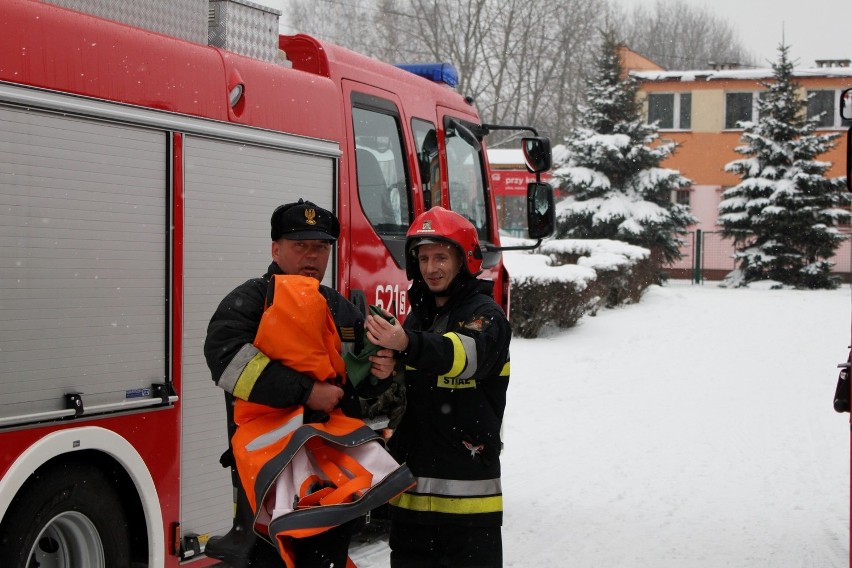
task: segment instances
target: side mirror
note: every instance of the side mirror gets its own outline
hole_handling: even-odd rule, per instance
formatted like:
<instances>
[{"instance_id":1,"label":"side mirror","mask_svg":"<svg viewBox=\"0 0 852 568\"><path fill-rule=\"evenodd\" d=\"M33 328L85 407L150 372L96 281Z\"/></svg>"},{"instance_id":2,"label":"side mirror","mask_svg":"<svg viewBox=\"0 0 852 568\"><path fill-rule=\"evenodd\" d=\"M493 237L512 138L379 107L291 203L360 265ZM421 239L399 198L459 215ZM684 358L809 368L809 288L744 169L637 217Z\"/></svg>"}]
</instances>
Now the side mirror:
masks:
<instances>
[{"instance_id":1,"label":"side mirror","mask_svg":"<svg viewBox=\"0 0 852 568\"><path fill-rule=\"evenodd\" d=\"M846 121L852 120L852 89L847 89L842 92L841 97L841 103L840 114L842 119Z\"/></svg>"},{"instance_id":2,"label":"side mirror","mask_svg":"<svg viewBox=\"0 0 852 568\"><path fill-rule=\"evenodd\" d=\"M549 236L553 233L555 225L555 209L553 191L551 187L548 183L540 182L533 182L528 184L527 189L527 213L528 231L530 239L541 239Z\"/></svg>"},{"instance_id":3,"label":"side mirror","mask_svg":"<svg viewBox=\"0 0 852 568\"><path fill-rule=\"evenodd\" d=\"M551 144L549 138L539 137L526 137L522 139L522 147L525 164L529 172L534 173L539 173L547 171L552 167L552 159Z\"/></svg>"}]
</instances>

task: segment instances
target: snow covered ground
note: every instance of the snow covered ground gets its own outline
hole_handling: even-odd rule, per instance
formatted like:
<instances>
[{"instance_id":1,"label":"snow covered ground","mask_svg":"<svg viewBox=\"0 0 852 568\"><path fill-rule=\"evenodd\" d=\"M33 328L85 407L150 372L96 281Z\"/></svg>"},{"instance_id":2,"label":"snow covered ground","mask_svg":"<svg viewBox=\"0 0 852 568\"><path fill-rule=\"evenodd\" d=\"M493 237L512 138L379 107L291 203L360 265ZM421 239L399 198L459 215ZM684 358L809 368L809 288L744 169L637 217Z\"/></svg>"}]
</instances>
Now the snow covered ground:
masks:
<instances>
[{"instance_id":1,"label":"snow covered ground","mask_svg":"<svg viewBox=\"0 0 852 568\"><path fill-rule=\"evenodd\" d=\"M506 417L503 462L505 567L641 568L824 568L849 566L849 416L837 414L831 409L838 363L845 360L850 336L850 287L834 291L770 290L758 285L748 289L720 289L711 282L699 287L676 281L664 287L651 287L640 303L587 316L576 327L533 340L512 340L512 373ZM387 544L381 540L353 548L352 557L360 568L389 567Z\"/></svg>"}]
</instances>

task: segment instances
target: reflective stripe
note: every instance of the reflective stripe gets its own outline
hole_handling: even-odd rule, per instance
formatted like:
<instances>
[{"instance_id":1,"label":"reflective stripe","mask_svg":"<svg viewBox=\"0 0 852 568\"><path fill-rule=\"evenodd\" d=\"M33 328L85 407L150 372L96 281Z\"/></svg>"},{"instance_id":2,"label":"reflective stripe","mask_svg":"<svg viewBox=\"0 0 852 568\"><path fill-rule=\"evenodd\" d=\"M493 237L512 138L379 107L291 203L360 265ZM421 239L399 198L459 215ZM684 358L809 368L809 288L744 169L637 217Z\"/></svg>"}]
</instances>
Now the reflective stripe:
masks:
<instances>
[{"instance_id":1,"label":"reflective stripe","mask_svg":"<svg viewBox=\"0 0 852 568\"><path fill-rule=\"evenodd\" d=\"M467 379L473 376L477 369L477 363L476 344L473 338L452 332L443 335L452 342L454 351L452 365L450 369L446 374L439 376L439 380L443 377L456 377L460 379Z\"/></svg>"},{"instance_id":2,"label":"reflective stripe","mask_svg":"<svg viewBox=\"0 0 852 568\"><path fill-rule=\"evenodd\" d=\"M422 477L418 477L416 486L390 502L400 508L416 511L425 511L458 514L494 513L502 511L502 487L500 478L480 480L456 480Z\"/></svg>"},{"instance_id":3,"label":"reflective stripe","mask_svg":"<svg viewBox=\"0 0 852 568\"><path fill-rule=\"evenodd\" d=\"M238 378L232 394L237 398L248 400L251 392L255 385L260 375L269 363L270 359L261 352L258 352L246 365L243 371Z\"/></svg>"},{"instance_id":4,"label":"reflective stripe","mask_svg":"<svg viewBox=\"0 0 852 568\"><path fill-rule=\"evenodd\" d=\"M499 376L504 377L508 377L510 374L510 363L511 362L507 361L502 368L500 372Z\"/></svg>"},{"instance_id":5,"label":"reflective stripe","mask_svg":"<svg viewBox=\"0 0 852 568\"><path fill-rule=\"evenodd\" d=\"M303 414L300 412L286 423L271 431L262 434L246 444L247 451L253 451L272 444L282 439L292 433L303 424Z\"/></svg>"},{"instance_id":6,"label":"reflective stripe","mask_svg":"<svg viewBox=\"0 0 852 568\"><path fill-rule=\"evenodd\" d=\"M404 509L423 512L433 512L455 514L471 514L494 513L502 512L502 495L485 497L456 498L414 494L410 493L404 493L389 501L392 505Z\"/></svg>"},{"instance_id":7,"label":"reflective stripe","mask_svg":"<svg viewBox=\"0 0 852 568\"><path fill-rule=\"evenodd\" d=\"M222 374L218 382L219 386L240 399L247 400L250 393L260 374L269 362L267 357L251 344L245 344L235 355Z\"/></svg>"},{"instance_id":8,"label":"reflective stripe","mask_svg":"<svg viewBox=\"0 0 852 568\"><path fill-rule=\"evenodd\" d=\"M459 375L464 370L466 361L465 355L465 351L458 334L454 333L448 333L443 335L450 340L453 346L453 356L452 365L449 371L444 375L439 376L439 380L443 377L454 377Z\"/></svg>"},{"instance_id":9,"label":"reflective stripe","mask_svg":"<svg viewBox=\"0 0 852 568\"><path fill-rule=\"evenodd\" d=\"M467 363L463 372L457 376L460 379L466 379L472 377L477 370L478 366L478 362L476 348L476 343L474 339L466 335L458 334L457 336L461 342L466 356Z\"/></svg>"},{"instance_id":10,"label":"reflective stripe","mask_svg":"<svg viewBox=\"0 0 852 568\"><path fill-rule=\"evenodd\" d=\"M416 477L417 485L411 490L417 493L461 497L475 495L483 496L486 495L498 495L502 493L501 478L480 480L456 480L422 477Z\"/></svg>"}]
</instances>

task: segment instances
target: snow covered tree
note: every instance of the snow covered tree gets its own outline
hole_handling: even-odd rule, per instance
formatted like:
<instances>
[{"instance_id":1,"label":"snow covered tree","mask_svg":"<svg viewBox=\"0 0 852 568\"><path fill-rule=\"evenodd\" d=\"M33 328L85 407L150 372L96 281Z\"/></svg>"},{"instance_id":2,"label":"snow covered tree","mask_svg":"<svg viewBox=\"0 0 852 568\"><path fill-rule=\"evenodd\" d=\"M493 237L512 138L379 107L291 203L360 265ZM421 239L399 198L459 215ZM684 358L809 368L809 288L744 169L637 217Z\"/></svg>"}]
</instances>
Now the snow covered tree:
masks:
<instances>
[{"instance_id":1,"label":"snow covered tree","mask_svg":"<svg viewBox=\"0 0 852 568\"><path fill-rule=\"evenodd\" d=\"M765 90L758 99L758 118L756 122L741 122L744 132L736 152L748 157L727 163L725 170L740 175L741 183L724 191L719 208L719 221L724 235L734 240L737 269L726 277L729 284L742 287L753 281L770 279L797 288L836 288L840 281L830 274L832 264L828 261L845 237L837 229L837 225L850 220L850 212L840 206L849 204L849 193L844 190L844 178L827 179L824 175L832 164L815 159L833 147L833 141L840 135L835 133L814 135L817 119L806 119L806 102L793 75L793 65L788 56L789 46L781 44L779 48L779 58L773 65L773 80L760 83Z\"/></svg>"},{"instance_id":2,"label":"snow covered tree","mask_svg":"<svg viewBox=\"0 0 852 568\"><path fill-rule=\"evenodd\" d=\"M680 259L681 236L695 220L684 205L673 203L671 198L674 191L691 186L691 181L675 170L660 168L660 163L674 152L676 145L659 143L656 124L645 124L636 94L638 89L636 81L625 73L619 55L619 46L612 33L604 32L602 49L587 85L585 106L581 107L577 126L566 140L564 156L556 156L555 180L572 197L558 206L556 237L563 238L612 239L648 248L661 265Z\"/></svg>"}]
</instances>

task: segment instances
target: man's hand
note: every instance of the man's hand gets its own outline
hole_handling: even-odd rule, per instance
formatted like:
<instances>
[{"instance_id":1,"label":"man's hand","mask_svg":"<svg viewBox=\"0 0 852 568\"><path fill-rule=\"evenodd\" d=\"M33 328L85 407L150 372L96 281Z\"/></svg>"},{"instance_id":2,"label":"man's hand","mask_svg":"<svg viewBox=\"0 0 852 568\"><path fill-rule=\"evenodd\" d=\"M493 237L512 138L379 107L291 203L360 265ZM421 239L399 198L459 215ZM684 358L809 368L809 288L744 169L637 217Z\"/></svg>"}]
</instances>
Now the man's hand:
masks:
<instances>
[{"instance_id":1,"label":"man's hand","mask_svg":"<svg viewBox=\"0 0 852 568\"><path fill-rule=\"evenodd\" d=\"M385 379L393 375L394 368L396 363L393 354L393 350L389 349L380 349L374 354L368 357L372 364L371 369L371 374L380 379Z\"/></svg>"},{"instance_id":2,"label":"man's hand","mask_svg":"<svg viewBox=\"0 0 852 568\"><path fill-rule=\"evenodd\" d=\"M306 402L306 406L311 409L321 411L330 414L338 404L343 396L343 390L339 387L327 381L314 381L314 384Z\"/></svg>"},{"instance_id":3,"label":"man's hand","mask_svg":"<svg viewBox=\"0 0 852 568\"><path fill-rule=\"evenodd\" d=\"M381 317L371 314L366 317L365 327L367 331L367 337L373 344L398 351L405 351L409 343L408 337L398 320L394 320L393 324ZM381 311L390 318L391 314L385 310Z\"/></svg>"}]
</instances>

